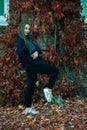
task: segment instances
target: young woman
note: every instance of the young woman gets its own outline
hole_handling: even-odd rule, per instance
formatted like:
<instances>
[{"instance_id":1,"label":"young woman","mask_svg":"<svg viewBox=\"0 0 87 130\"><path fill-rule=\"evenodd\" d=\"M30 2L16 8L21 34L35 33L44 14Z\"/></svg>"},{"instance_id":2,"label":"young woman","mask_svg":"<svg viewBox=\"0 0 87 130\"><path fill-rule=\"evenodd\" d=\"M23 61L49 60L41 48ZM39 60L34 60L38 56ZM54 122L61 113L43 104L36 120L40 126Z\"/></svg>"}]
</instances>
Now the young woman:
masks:
<instances>
[{"instance_id":1,"label":"young woman","mask_svg":"<svg viewBox=\"0 0 87 130\"><path fill-rule=\"evenodd\" d=\"M30 29L31 28L29 23L27 22L21 22L18 29L17 46L17 54L21 62L23 67L26 71L27 75L27 85L25 93L25 103L24 101L25 108L24 113L27 114L38 114L39 112L32 108L32 97L35 89L37 78L37 73L40 74L45 74L49 75L49 81L45 88L44 86L43 92L45 97L45 99L48 101L46 102L51 102L53 97L52 93L52 89L55 82L57 78L59 71L57 67L51 64L45 62L43 58L42 57L42 52L39 46L29 37ZM32 52L30 51L33 50ZM31 50L30 48L31 46ZM32 49L33 48L35 49Z\"/></svg>"}]
</instances>

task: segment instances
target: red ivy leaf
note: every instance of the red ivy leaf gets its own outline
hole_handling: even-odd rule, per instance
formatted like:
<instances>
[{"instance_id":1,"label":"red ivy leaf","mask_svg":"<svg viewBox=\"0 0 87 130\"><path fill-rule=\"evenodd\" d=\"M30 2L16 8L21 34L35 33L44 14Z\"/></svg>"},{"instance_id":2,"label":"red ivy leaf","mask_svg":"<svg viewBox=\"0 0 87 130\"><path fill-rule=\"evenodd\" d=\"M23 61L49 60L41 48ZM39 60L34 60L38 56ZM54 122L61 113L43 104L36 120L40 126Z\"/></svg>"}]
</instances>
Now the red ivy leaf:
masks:
<instances>
[{"instance_id":1,"label":"red ivy leaf","mask_svg":"<svg viewBox=\"0 0 87 130\"><path fill-rule=\"evenodd\" d=\"M74 119L75 124L80 125L82 122L80 119Z\"/></svg>"}]
</instances>

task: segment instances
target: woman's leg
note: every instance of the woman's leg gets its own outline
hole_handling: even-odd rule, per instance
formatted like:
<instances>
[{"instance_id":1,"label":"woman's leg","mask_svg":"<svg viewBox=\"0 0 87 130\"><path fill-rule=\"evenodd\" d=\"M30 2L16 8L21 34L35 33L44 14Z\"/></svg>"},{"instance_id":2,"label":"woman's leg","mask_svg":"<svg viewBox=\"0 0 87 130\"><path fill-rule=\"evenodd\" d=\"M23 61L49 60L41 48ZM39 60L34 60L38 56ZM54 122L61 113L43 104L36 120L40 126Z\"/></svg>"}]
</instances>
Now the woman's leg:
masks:
<instances>
[{"instance_id":1,"label":"woman's leg","mask_svg":"<svg viewBox=\"0 0 87 130\"><path fill-rule=\"evenodd\" d=\"M36 80L36 74L34 74L30 72L27 71L27 86L25 92L25 104L24 102L26 108L27 107L31 107L32 103L32 98L35 88L36 84L35 86Z\"/></svg>"},{"instance_id":2,"label":"woman's leg","mask_svg":"<svg viewBox=\"0 0 87 130\"><path fill-rule=\"evenodd\" d=\"M30 67L32 73L46 74L49 75L49 81L47 85L48 88L51 89L52 89L55 82L59 73L59 69L54 65L53 64L43 63L45 64L33 65Z\"/></svg>"},{"instance_id":3,"label":"woman's leg","mask_svg":"<svg viewBox=\"0 0 87 130\"><path fill-rule=\"evenodd\" d=\"M34 73L44 74L48 74L49 76L49 81L47 85L46 84L46 89L45 87L43 91L45 96L45 97L48 102L51 102L53 97L52 93L52 89L55 82L57 78L59 72L58 68L54 65L45 63L46 64L32 65L30 68L31 72Z\"/></svg>"}]
</instances>

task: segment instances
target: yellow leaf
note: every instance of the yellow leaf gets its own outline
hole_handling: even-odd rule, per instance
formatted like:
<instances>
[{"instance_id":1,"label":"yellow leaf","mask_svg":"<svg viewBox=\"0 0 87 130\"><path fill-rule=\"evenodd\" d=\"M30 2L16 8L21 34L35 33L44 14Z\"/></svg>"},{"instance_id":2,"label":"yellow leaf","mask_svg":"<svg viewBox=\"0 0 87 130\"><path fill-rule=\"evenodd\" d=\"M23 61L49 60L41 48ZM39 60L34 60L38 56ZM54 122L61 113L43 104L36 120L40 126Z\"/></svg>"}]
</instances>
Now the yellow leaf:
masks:
<instances>
[{"instance_id":1,"label":"yellow leaf","mask_svg":"<svg viewBox=\"0 0 87 130\"><path fill-rule=\"evenodd\" d=\"M23 111L24 107L23 105L19 105L18 107L21 111L22 109Z\"/></svg>"}]
</instances>

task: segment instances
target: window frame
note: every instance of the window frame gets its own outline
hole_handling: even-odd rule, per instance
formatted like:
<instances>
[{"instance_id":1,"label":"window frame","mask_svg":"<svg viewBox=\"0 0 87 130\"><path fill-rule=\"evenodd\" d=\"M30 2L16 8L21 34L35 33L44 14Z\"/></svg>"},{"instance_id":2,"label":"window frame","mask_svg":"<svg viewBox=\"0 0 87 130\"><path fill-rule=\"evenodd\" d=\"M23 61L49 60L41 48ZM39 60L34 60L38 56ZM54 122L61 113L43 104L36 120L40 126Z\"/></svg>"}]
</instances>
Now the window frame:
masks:
<instances>
[{"instance_id":1,"label":"window frame","mask_svg":"<svg viewBox=\"0 0 87 130\"><path fill-rule=\"evenodd\" d=\"M83 10L86 10L87 12L87 1L81 0L82 11L81 14L84 18L84 22L87 23L87 13Z\"/></svg>"},{"instance_id":2,"label":"window frame","mask_svg":"<svg viewBox=\"0 0 87 130\"><path fill-rule=\"evenodd\" d=\"M9 19L9 0L4 0L4 15L0 15L0 26L8 26L9 24L7 20L8 17Z\"/></svg>"}]
</instances>

